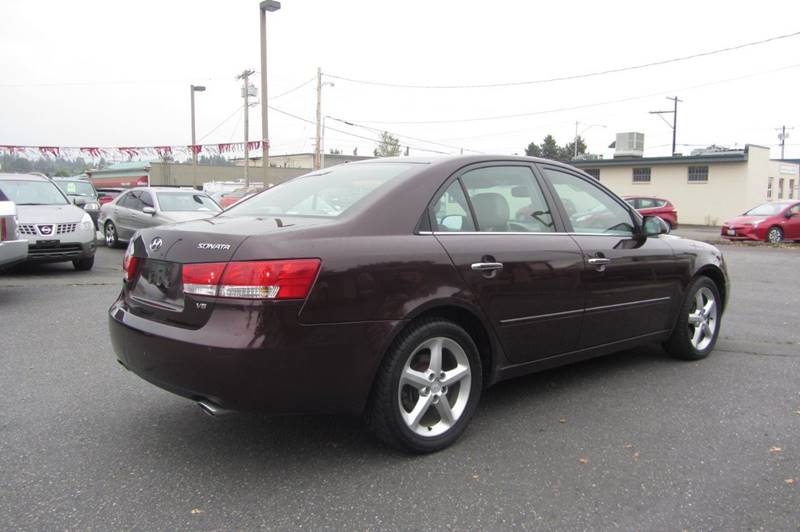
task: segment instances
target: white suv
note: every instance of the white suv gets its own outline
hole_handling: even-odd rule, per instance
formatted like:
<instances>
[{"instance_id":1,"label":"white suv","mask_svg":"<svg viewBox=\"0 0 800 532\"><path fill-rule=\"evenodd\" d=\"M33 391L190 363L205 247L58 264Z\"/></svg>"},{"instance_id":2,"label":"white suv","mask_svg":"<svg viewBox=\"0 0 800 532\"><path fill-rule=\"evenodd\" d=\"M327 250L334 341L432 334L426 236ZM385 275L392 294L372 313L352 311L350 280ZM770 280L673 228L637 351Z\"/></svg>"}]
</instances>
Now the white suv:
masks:
<instances>
[{"instance_id":1,"label":"white suv","mask_svg":"<svg viewBox=\"0 0 800 532\"><path fill-rule=\"evenodd\" d=\"M58 262L71 261L77 270L90 270L93 266L96 247L96 235L93 221L88 213L73 204L68 198L49 178L37 175L19 174L0 174L0 189L7 198L16 204L17 212L18 231L21 238L27 239L29 244L27 260L33 262Z\"/></svg>"}]
</instances>

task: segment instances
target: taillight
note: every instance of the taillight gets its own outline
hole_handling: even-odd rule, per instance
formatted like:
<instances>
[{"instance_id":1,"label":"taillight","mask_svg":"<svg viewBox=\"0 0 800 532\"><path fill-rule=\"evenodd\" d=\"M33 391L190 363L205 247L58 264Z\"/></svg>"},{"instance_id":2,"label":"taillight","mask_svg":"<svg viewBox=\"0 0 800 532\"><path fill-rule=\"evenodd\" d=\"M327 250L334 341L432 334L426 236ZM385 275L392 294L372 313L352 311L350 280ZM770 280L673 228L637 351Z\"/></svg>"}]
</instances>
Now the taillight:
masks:
<instances>
[{"instance_id":1,"label":"taillight","mask_svg":"<svg viewBox=\"0 0 800 532\"><path fill-rule=\"evenodd\" d=\"M316 277L320 264L320 259L291 259L285 260L221 263L189 264L183 266L183 279L184 293L212 296L253 299L302 299L306 297Z\"/></svg>"},{"instance_id":2,"label":"taillight","mask_svg":"<svg viewBox=\"0 0 800 532\"><path fill-rule=\"evenodd\" d=\"M7 240L7 223L5 218L1 218L0 221L0 241L4 241Z\"/></svg>"},{"instance_id":3,"label":"taillight","mask_svg":"<svg viewBox=\"0 0 800 532\"><path fill-rule=\"evenodd\" d=\"M125 280L129 282L133 280L138 266L139 260L137 257L133 256L133 244L132 241L126 250L123 261L123 269L125 273Z\"/></svg>"},{"instance_id":4,"label":"taillight","mask_svg":"<svg viewBox=\"0 0 800 532\"><path fill-rule=\"evenodd\" d=\"M183 289L184 293L200 295L216 296L219 282L226 264L224 263L206 263L204 264L187 264L183 265L182 274Z\"/></svg>"}]
</instances>

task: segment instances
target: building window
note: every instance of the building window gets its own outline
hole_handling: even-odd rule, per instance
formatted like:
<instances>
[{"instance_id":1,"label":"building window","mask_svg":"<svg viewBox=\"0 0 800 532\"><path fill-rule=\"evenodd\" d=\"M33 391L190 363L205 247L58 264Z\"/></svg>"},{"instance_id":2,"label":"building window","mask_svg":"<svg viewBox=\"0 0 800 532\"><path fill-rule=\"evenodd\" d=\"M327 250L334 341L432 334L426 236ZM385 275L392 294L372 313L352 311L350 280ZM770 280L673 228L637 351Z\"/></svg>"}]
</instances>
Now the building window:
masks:
<instances>
[{"instance_id":1,"label":"building window","mask_svg":"<svg viewBox=\"0 0 800 532\"><path fill-rule=\"evenodd\" d=\"M774 177L769 177L768 180L767 197L768 201L772 199L772 193L774 181Z\"/></svg>"},{"instance_id":2,"label":"building window","mask_svg":"<svg viewBox=\"0 0 800 532\"><path fill-rule=\"evenodd\" d=\"M688 181L693 182L704 183L708 181L708 166L688 166Z\"/></svg>"},{"instance_id":3,"label":"building window","mask_svg":"<svg viewBox=\"0 0 800 532\"><path fill-rule=\"evenodd\" d=\"M788 195L788 199L794 199L795 180L790 178L789 182Z\"/></svg>"},{"instance_id":4,"label":"building window","mask_svg":"<svg viewBox=\"0 0 800 532\"><path fill-rule=\"evenodd\" d=\"M644 168L633 168L633 183L650 183L651 179L651 168L648 167Z\"/></svg>"},{"instance_id":5,"label":"building window","mask_svg":"<svg viewBox=\"0 0 800 532\"><path fill-rule=\"evenodd\" d=\"M785 182L784 178L779 178L778 183L778 199L783 199L784 195L784 182Z\"/></svg>"},{"instance_id":6,"label":"building window","mask_svg":"<svg viewBox=\"0 0 800 532\"><path fill-rule=\"evenodd\" d=\"M600 180L600 169L598 168L588 168L590 169L585 169L585 172L594 178L598 180Z\"/></svg>"}]
</instances>

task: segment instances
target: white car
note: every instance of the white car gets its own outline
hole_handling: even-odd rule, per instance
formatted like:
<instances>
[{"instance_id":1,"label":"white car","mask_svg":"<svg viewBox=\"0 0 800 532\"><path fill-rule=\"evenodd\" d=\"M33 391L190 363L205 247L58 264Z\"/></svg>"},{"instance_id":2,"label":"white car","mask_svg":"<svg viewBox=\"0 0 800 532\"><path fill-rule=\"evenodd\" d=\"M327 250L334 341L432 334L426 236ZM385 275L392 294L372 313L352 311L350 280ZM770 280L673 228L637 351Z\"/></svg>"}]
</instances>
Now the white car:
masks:
<instances>
[{"instance_id":1,"label":"white car","mask_svg":"<svg viewBox=\"0 0 800 532\"><path fill-rule=\"evenodd\" d=\"M40 175L16 174L0 174L0 190L4 196L16 204L17 216L17 227L20 237L28 241L27 262L62 262L71 261L76 269L81 271L90 270L93 266L96 247L96 235L93 221L89 214L73 204L51 179Z\"/></svg>"},{"instance_id":2,"label":"white car","mask_svg":"<svg viewBox=\"0 0 800 532\"><path fill-rule=\"evenodd\" d=\"M9 266L26 260L28 252L28 240L20 238L17 227L16 206L12 201L8 201L0 189L0 268Z\"/></svg>"}]
</instances>

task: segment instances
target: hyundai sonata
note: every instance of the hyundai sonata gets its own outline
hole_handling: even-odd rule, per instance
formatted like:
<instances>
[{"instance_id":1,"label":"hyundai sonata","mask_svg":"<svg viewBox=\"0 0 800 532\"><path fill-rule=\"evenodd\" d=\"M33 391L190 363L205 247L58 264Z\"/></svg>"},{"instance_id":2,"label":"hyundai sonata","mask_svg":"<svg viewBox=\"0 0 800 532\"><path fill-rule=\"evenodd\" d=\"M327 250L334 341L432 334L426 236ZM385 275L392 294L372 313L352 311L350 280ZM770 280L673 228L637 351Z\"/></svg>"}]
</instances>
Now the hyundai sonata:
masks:
<instances>
[{"instance_id":1,"label":"hyundai sonata","mask_svg":"<svg viewBox=\"0 0 800 532\"><path fill-rule=\"evenodd\" d=\"M519 157L462 156L443 159L382 159L347 164L314 172L264 191L211 218L139 230L125 253L123 290L109 310L111 338L120 363L149 382L200 403L207 412L254 409L275 413L327 413L361 415L382 441L412 452L431 452L451 444L464 431L486 387L508 378L648 343L662 343L675 358L701 360L714 349L730 287L722 254L710 245L673 237L659 217L641 217L632 207L584 172L552 161Z\"/></svg>"}]
</instances>

